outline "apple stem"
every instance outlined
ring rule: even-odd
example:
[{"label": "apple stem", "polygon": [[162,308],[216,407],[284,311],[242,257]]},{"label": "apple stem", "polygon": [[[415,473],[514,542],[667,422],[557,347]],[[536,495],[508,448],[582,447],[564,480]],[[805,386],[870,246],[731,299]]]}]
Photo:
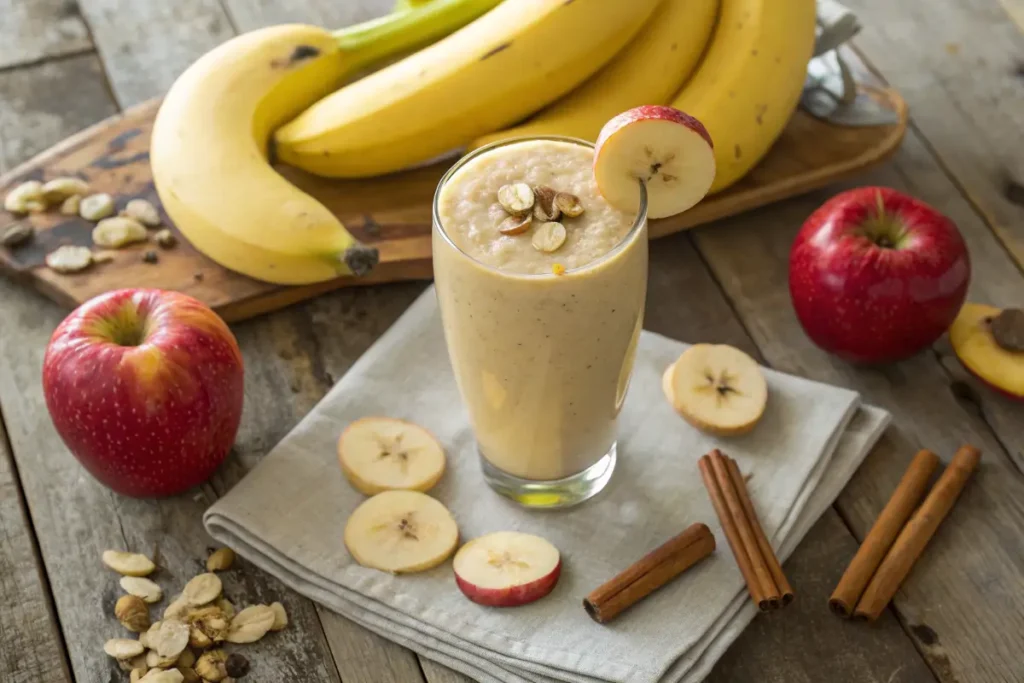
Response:
[{"label": "apple stem", "polygon": [[433,0],[388,15],[339,30],[333,34],[344,56],[354,68],[367,67],[406,51],[411,51],[433,42],[472,21],[497,5],[501,0]]}]

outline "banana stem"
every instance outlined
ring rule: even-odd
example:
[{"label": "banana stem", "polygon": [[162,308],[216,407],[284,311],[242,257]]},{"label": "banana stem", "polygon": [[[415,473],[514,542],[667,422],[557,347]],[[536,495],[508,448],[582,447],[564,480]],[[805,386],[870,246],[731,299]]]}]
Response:
[{"label": "banana stem", "polygon": [[379,18],[336,31],[334,35],[341,50],[353,67],[364,67],[406,51],[413,50],[435,41],[470,22],[499,4],[500,0],[432,0]]}]

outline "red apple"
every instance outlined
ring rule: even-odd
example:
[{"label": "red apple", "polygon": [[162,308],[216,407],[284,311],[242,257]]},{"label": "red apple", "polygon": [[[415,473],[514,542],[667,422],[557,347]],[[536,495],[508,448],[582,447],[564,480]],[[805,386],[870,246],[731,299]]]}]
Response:
[{"label": "red apple", "polygon": [[492,533],[473,539],[460,548],[453,559],[453,568],[457,585],[466,597],[479,604],[497,607],[509,607],[527,604],[548,595],[554,588],[561,574],[561,563],[559,551],[548,541],[538,536],[519,532],[505,531]]},{"label": "red apple", "polygon": [[243,404],[243,362],[236,340],[225,323],[205,305],[183,294],[153,289],[124,289],[97,296],[76,309],[56,329],[47,348],[43,368],[43,385],[47,405],[55,427],[69,449],[95,478],[118,493],[138,497],[161,496],[179,493],[206,480],[226,457],[237,432]]},{"label": "red apple", "polygon": [[953,222],[926,203],[886,187],[863,187],[844,192],[827,201],[806,220],[792,247],[789,265],[789,287],[797,317],[808,336],[820,347],[852,362],[879,363],[904,359],[931,345],[950,327],[964,301],[971,272],[969,257],[963,238]]},{"label": "red apple", "polygon": [[653,219],[679,214],[695,205],[705,196],[714,180],[716,165],[711,137],[702,123],[694,117],[668,106],[648,105],[631,109],[610,119],[602,129],[595,146],[594,175],[600,193],[610,204],[623,211],[638,211],[640,199],[640,183],[645,184],[648,203],[647,216]]}]

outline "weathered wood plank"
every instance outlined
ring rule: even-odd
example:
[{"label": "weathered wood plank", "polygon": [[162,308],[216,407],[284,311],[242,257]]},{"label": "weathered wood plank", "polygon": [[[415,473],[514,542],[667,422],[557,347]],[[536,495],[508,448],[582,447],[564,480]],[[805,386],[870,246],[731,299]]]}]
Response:
[{"label": "weathered wood plank", "polygon": [[89,123],[106,117],[116,112],[102,84],[102,69],[95,56],[88,55],[0,73],[0,173],[6,172],[22,161],[43,150]]},{"label": "weathered wood plank", "polygon": [[20,485],[7,442],[7,435],[0,420],[0,593],[3,597],[4,607],[0,612],[0,680],[10,683],[34,683],[38,681],[71,681],[48,590],[43,578],[43,571],[20,491]]},{"label": "weathered wood plank", "polygon": [[82,13],[88,24],[117,102],[123,108],[164,93],[182,71],[201,55],[234,35],[234,30],[226,13],[216,0],[180,0],[176,2],[122,2],[118,0],[78,0]]},{"label": "weathered wood plank", "polygon": [[0,0],[0,15],[3,21],[3,38],[0,42],[0,69],[7,69],[49,58],[80,53],[91,49],[92,45],[87,28],[80,15],[75,2],[66,0]]},{"label": "weathered wood plank", "polygon": [[912,121],[925,136],[941,162],[1024,269],[1024,128],[1024,30],[1008,18],[1021,12],[1021,3],[990,0],[945,3],[891,2],[884,0],[850,0],[849,6],[863,14],[865,28],[855,41],[886,80],[898,88],[910,105]]},{"label": "weathered wood plank", "polygon": [[[0,282],[0,317],[5,331],[0,336],[0,386],[12,388],[0,397],[31,517],[37,531],[42,558],[48,574],[74,674],[79,681],[119,680],[124,676],[101,650],[104,639],[124,633],[111,614],[118,590],[115,576],[101,568],[98,556],[107,548],[129,548],[156,554],[161,571],[154,577],[171,593],[201,568],[210,542],[203,529],[200,516],[215,494],[213,487],[162,501],[140,501],[117,497],[91,479],[65,449],[50,422],[41,393],[39,374],[46,340],[64,313],[25,289],[5,281]],[[32,68],[35,73],[16,71],[0,74],[0,87],[14,95],[0,102],[1,131],[19,131],[15,155],[4,145],[1,161],[9,165],[115,110],[101,78],[97,60],[90,56]],[[269,680],[338,681],[314,606],[243,562],[240,569],[224,576],[227,594],[238,603],[280,599],[287,605],[294,626],[246,651],[256,670]],[[250,412],[246,417],[248,424],[261,419]]]},{"label": "weathered wood plank", "polygon": [[[866,399],[894,411],[895,423],[838,500],[838,508],[857,535],[862,538],[881,509],[917,447],[927,446],[947,458],[965,441],[984,449],[984,464],[895,599],[898,614],[940,681],[963,683],[1021,680],[1024,674],[1022,659],[1008,654],[1024,648],[1024,553],[1019,532],[1024,526],[1024,480],[983,417],[965,410],[951,392],[951,379],[934,353],[927,352],[904,362],[880,368],[857,368],[831,357],[814,347],[798,327],[788,298],[787,265],[789,246],[802,221],[826,196],[820,193],[694,232],[692,236],[767,361],[778,369],[860,390]],[[971,294],[989,296],[1022,291],[1024,280],[1010,267],[991,234],[972,213],[917,138],[910,137],[892,166],[861,179],[910,191],[955,216],[979,261]]]},{"label": "weathered wood plank", "polygon": [[278,2],[274,0],[222,0],[224,6],[237,29],[242,32],[266,26],[285,23],[306,23],[334,30],[386,13],[394,3],[390,0],[347,0],[343,3],[324,0],[311,0],[307,2]]}]

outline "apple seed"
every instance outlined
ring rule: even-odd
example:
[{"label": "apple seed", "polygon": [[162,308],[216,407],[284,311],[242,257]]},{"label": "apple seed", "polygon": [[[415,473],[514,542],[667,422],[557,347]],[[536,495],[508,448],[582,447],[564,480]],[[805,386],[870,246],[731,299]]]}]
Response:
[{"label": "apple seed", "polygon": [[995,341],[1002,349],[1012,352],[1024,352],[1024,309],[1006,309],[990,320],[990,330]]}]

